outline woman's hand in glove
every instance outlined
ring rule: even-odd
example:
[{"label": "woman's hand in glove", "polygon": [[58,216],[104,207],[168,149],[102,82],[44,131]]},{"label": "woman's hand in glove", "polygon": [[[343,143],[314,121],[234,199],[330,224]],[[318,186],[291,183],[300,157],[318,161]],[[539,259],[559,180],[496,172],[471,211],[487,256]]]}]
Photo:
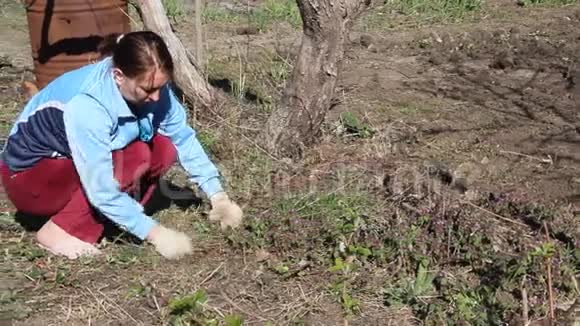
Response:
[{"label": "woman's hand in glove", "polygon": [[183,233],[172,229],[167,228],[161,225],[156,225],[150,232],[147,238],[148,241],[153,244],[159,253],[166,258],[171,259],[178,259],[192,252],[192,245],[190,237]]},{"label": "woman's hand in glove", "polygon": [[241,224],[243,215],[242,209],[235,203],[229,199],[228,195],[224,192],[219,192],[211,197],[210,200],[212,208],[209,214],[209,219],[212,221],[220,221],[221,228],[225,229],[228,227],[237,228]]}]

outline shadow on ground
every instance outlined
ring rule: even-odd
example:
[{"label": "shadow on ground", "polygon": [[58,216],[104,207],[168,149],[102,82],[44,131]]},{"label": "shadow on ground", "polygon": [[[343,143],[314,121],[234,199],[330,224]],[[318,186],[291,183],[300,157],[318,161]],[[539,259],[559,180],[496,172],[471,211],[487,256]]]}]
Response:
[{"label": "shadow on ground", "polygon": [[[194,207],[200,207],[202,203],[202,199],[196,196],[192,190],[186,187],[180,187],[170,182],[164,184],[171,195],[171,198],[165,195],[163,190],[158,185],[150,200],[144,207],[145,214],[151,216],[174,205],[182,209]],[[137,243],[142,242],[130,234],[126,233],[101,214],[97,214],[97,219],[104,224],[105,228],[103,238],[110,240],[123,240],[128,242]],[[29,232],[37,232],[51,217],[33,215],[19,211],[16,211],[14,218],[15,222],[19,224],[23,229]]]}]

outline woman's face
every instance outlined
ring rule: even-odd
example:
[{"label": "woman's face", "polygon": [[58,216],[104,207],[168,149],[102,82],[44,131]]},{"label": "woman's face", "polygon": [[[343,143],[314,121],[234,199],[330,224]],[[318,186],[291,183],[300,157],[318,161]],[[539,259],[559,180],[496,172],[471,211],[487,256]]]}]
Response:
[{"label": "woman's face", "polygon": [[169,80],[168,76],[159,69],[155,68],[135,78],[130,78],[124,75],[120,69],[114,67],[114,77],[117,84],[122,95],[125,99],[127,101],[134,105],[139,106],[146,103],[158,101],[160,96],[160,90]]}]

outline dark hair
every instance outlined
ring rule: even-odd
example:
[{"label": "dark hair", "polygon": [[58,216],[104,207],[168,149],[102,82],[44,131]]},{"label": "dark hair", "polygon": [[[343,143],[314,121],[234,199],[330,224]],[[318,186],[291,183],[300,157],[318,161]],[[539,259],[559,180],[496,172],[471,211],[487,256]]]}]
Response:
[{"label": "dark hair", "polygon": [[172,57],[163,39],[157,34],[151,31],[137,31],[124,34],[111,34],[105,37],[99,46],[98,51],[102,58],[111,56],[114,66],[122,70],[124,74],[130,78],[136,78],[149,71],[156,66],[172,79],[174,69]]}]

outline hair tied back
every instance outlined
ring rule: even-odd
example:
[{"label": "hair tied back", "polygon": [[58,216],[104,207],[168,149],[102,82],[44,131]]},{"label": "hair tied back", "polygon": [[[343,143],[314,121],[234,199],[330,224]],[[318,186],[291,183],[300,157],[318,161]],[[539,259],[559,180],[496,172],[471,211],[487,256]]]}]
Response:
[{"label": "hair tied back", "polygon": [[121,34],[117,37],[116,41],[117,45],[125,35],[123,34]]}]

